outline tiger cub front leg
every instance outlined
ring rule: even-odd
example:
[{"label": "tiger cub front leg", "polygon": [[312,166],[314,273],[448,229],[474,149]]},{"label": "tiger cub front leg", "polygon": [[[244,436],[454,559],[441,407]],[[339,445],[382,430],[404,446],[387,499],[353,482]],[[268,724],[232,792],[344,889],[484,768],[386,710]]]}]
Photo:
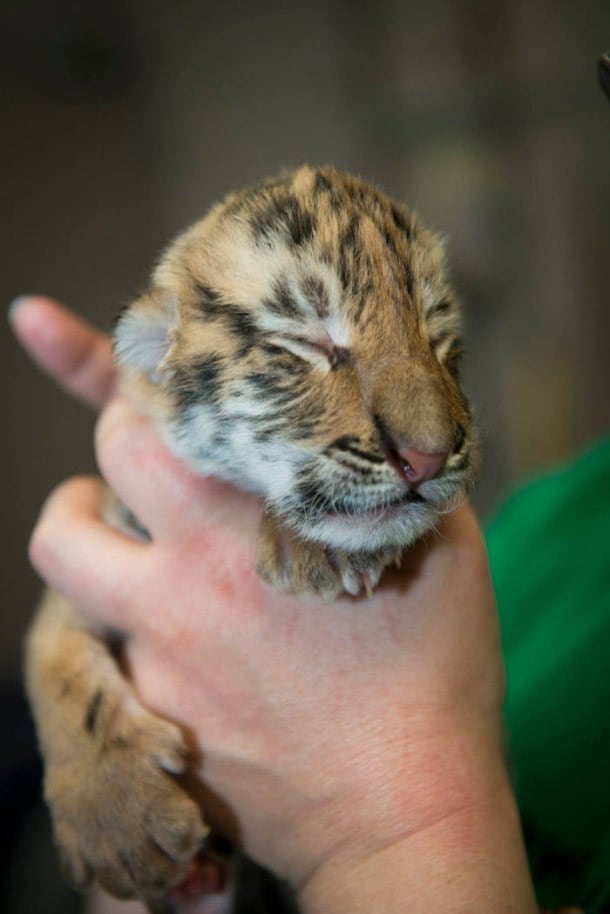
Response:
[{"label": "tiger cub front leg", "polygon": [[197,805],[175,779],[185,769],[185,743],[178,727],[145,710],[116,664],[105,642],[88,631],[83,618],[68,602],[54,592],[47,592],[29,633],[26,646],[26,669],[27,687],[45,763],[45,795],[51,810],[55,835],[65,870],[77,887],[84,888],[93,878],[117,897],[157,898],[182,880],[206,833]]},{"label": "tiger cub front leg", "polygon": [[344,592],[356,597],[362,593],[371,596],[380,579],[383,570],[391,564],[400,565],[403,548],[389,547],[385,549],[368,552],[362,551],[351,553],[327,547],[301,538],[282,523],[281,519],[269,512],[264,512],[257,545],[256,570],[262,581],[277,590],[299,594],[315,594],[327,599],[333,599]]}]

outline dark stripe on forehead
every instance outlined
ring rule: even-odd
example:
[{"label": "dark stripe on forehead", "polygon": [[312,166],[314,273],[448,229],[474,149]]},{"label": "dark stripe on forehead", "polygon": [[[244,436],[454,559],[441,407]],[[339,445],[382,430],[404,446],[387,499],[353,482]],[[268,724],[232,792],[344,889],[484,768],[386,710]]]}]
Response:
[{"label": "dark stripe on forehead", "polygon": [[302,315],[302,310],[299,306],[290,288],[289,282],[286,277],[281,277],[274,280],[272,291],[272,295],[264,299],[262,304],[269,310],[281,316],[292,317],[298,317]]},{"label": "dark stripe on forehead", "polygon": [[247,354],[256,342],[259,335],[258,327],[251,313],[237,305],[223,299],[222,294],[205,283],[197,282],[197,289],[202,318],[209,320],[221,321],[232,336],[237,339],[239,346],[238,356],[242,357]]},{"label": "dark stripe on forehead", "polygon": [[351,196],[358,205],[364,214],[368,215],[373,218],[376,218],[383,203],[383,199],[373,187],[368,187],[365,185],[354,185],[350,190]]},{"label": "dark stripe on forehead", "polygon": [[407,239],[410,240],[413,232],[413,229],[410,216],[393,203],[391,206],[391,212],[393,220],[397,228],[404,233]]},{"label": "dark stripe on forehead", "polygon": [[356,325],[360,323],[365,308],[374,290],[374,285],[369,274],[366,281],[362,287],[358,289],[356,306],[352,318]]},{"label": "dark stripe on forehead", "polygon": [[360,216],[354,215],[350,219],[346,228],[341,237],[340,244],[343,250],[351,253],[354,258],[358,257],[361,247],[361,242],[359,234]]},{"label": "dark stripe on forehead", "polygon": [[330,180],[321,172],[317,172],[316,175],[314,185],[314,190],[318,193],[325,192],[329,192],[333,190],[333,186]]},{"label": "dark stripe on forehead", "polygon": [[399,290],[406,290],[409,300],[408,304],[412,304],[415,280],[412,262],[407,252],[396,244],[400,239],[391,223],[384,221],[379,228],[388,251],[388,265],[392,271]]},{"label": "dark stripe on forehead", "polygon": [[336,214],[340,215],[344,212],[347,198],[340,188],[335,184],[324,174],[317,172],[314,184],[314,191],[318,196],[323,195],[332,211]]},{"label": "dark stripe on forehead", "polygon": [[339,263],[338,267],[341,284],[345,291],[349,291],[351,286],[351,271],[349,266],[347,257],[342,249],[339,254]]},{"label": "dark stripe on forehead", "polygon": [[312,305],[320,318],[324,318],[328,316],[330,307],[328,291],[323,281],[317,276],[310,275],[304,278],[301,283],[302,290],[305,297]]},{"label": "dark stripe on forehead", "polygon": [[372,217],[387,251],[387,264],[392,273],[399,291],[405,290],[412,301],[414,288],[414,279],[410,254],[410,247],[408,243],[414,236],[414,226],[409,213],[381,196],[378,207],[367,214]]},{"label": "dark stripe on forehead", "polygon": [[295,201],[292,205],[287,221],[288,226],[292,240],[295,245],[301,245],[312,239],[314,231],[315,223],[314,216],[308,211],[304,209]]},{"label": "dark stripe on forehead", "polygon": [[257,240],[268,241],[274,236],[282,234],[292,244],[299,246],[311,240],[315,229],[315,218],[311,212],[304,208],[294,196],[286,194],[282,194],[276,197],[267,198],[262,201],[255,201],[249,217],[249,222],[254,235]]},{"label": "dark stripe on forehead", "polygon": [[360,225],[360,218],[357,214],[349,219],[348,224],[341,233],[339,240],[339,262],[338,267],[340,279],[344,289],[356,296],[360,282],[359,269],[362,265],[362,246],[359,229]]}]

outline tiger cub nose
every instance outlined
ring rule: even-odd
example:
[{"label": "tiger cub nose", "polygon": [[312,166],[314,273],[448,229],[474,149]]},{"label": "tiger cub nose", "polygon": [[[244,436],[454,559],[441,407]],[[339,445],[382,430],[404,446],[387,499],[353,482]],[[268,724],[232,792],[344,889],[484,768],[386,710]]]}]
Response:
[{"label": "tiger cub nose", "polygon": [[437,476],[443,468],[448,457],[448,452],[438,453],[426,453],[410,448],[404,448],[397,451],[400,462],[401,473],[408,484],[416,486]]}]

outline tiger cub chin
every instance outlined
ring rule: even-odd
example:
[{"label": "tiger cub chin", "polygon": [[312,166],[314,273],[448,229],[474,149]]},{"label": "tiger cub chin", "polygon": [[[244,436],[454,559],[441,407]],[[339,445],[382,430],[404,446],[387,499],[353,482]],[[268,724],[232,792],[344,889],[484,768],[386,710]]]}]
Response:
[{"label": "tiger cub chin", "polygon": [[[368,184],[329,168],[304,167],[228,197],[171,244],[153,273],[149,289],[120,315],[115,332],[115,353],[125,391],[154,418],[168,446],[194,470],[220,477],[261,496],[265,506],[257,553],[257,573],[271,587],[302,594],[372,593],[384,569],[471,488],[477,464],[474,426],[457,374],[461,348],[459,307],[446,277],[442,243],[408,211]],[[45,788],[63,861],[73,881],[82,887],[95,878],[113,894],[155,899],[183,878],[206,835],[198,806],[168,772],[178,773],[184,769],[184,744],[180,728],[144,710],[101,637],[89,630],[80,612],[55,593],[47,594],[27,638],[27,681],[46,767]]]}]

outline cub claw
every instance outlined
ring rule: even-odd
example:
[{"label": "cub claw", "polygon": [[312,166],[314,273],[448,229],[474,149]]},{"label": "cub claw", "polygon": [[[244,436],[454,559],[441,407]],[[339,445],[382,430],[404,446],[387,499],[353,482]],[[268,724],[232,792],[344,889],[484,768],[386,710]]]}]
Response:
[{"label": "cub claw", "polygon": [[362,585],[368,599],[371,599],[373,595],[373,589],[370,582],[368,575],[363,573],[361,577],[362,579]]},{"label": "cub claw", "polygon": [[332,550],[321,545],[301,539],[287,529],[275,518],[265,514],[262,524],[258,544],[256,570],[262,581],[277,590],[301,594],[307,593],[319,595],[326,599],[333,599],[341,593],[357,596],[364,592],[369,599],[378,584],[383,570],[390,564],[394,563],[400,568],[402,550],[391,547],[378,552],[350,554],[339,550]]},{"label": "cub claw", "polygon": [[55,833],[64,870],[72,883],[82,889],[95,879],[114,896],[148,898],[163,895],[185,877],[191,860],[199,850],[207,833],[197,805],[167,768],[184,769],[185,749],[182,736],[177,727],[151,714],[138,706],[136,714],[124,710],[114,714],[105,732],[87,746],[87,751],[77,755],[74,764],[50,764],[47,771],[46,792],[53,814]]}]

